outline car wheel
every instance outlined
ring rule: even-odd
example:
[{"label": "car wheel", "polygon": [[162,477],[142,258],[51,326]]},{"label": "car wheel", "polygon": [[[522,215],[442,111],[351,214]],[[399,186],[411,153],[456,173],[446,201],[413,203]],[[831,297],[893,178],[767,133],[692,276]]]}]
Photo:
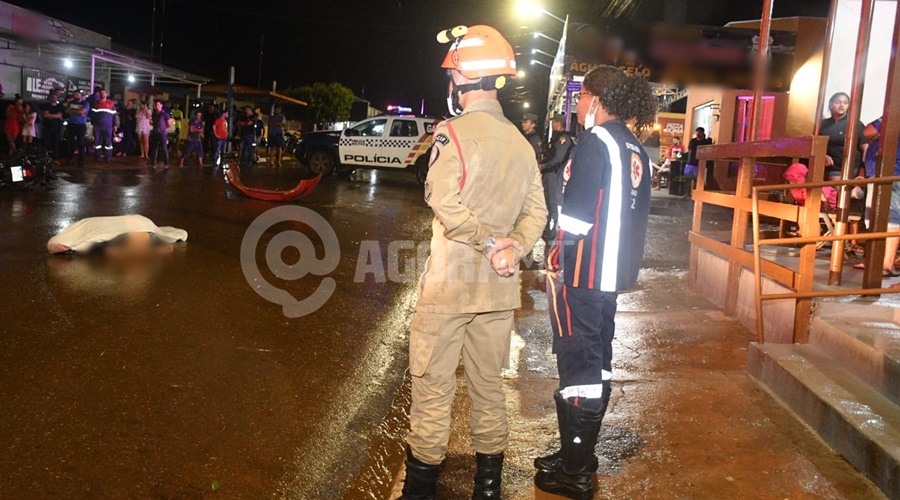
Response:
[{"label": "car wheel", "polygon": [[415,171],[417,180],[423,187],[426,181],[429,168],[428,162],[430,157],[430,148],[426,152],[419,156],[415,163]]},{"label": "car wheel", "polygon": [[316,175],[321,174],[325,177],[331,175],[335,167],[335,161],[334,156],[327,151],[319,149],[310,153],[308,161],[308,167],[311,172]]}]

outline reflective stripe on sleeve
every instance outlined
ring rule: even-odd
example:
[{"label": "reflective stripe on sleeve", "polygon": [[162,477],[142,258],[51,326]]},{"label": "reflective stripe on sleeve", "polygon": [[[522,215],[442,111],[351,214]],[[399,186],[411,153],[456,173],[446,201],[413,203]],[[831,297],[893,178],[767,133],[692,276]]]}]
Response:
[{"label": "reflective stripe on sleeve", "polygon": [[558,227],[562,230],[576,235],[583,236],[587,234],[594,225],[591,223],[585,222],[569,216],[561,212],[560,213],[558,219]]}]

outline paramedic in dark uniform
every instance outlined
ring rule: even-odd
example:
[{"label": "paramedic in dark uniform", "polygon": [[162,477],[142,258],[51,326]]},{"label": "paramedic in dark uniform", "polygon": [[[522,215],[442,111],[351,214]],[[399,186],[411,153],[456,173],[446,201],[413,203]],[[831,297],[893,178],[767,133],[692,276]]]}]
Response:
[{"label": "paramedic in dark uniform", "polygon": [[502,466],[509,434],[501,371],[508,361],[510,336],[515,327],[513,311],[521,306],[518,275],[519,259],[528,253],[539,238],[547,216],[537,163],[532,150],[515,125],[504,117],[496,92],[516,75],[515,55],[511,46],[496,29],[487,26],[456,27],[439,34],[438,40],[451,45],[442,66],[449,72],[448,106],[455,117],[436,125],[424,197],[434,214],[430,254],[418,287],[418,300],[410,328],[409,353],[412,397],[403,499],[435,499],[437,473],[446,455],[457,372],[462,354],[468,395],[471,402],[471,438],[476,457],[473,499],[500,499]]},{"label": "paramedic in dark uniform", "polygon": [[545,199],[548,210],[548,220],[542,238],[549,243],[555,238],[559,202],[557,193],[559,188],[557,180],[559,172],[568,160],[574,145],[573,137],[565,129],[565,115],[557,115],[552,119],[551,126],[553,134],[548,151],[548,158],[540,167],[545,195]]},{"label": "paramedic in dark uniform", "polygon": [[521,124],[523,133],[535,152],[535,157],[538,162],[540,162],[542,158],[543,148],[543,140],[537,129],[537,115],[529,113],[524,115]]},{"label": "paramedic in dark uniform", "polygon": [[579,138],[571,161],[564,171],[558,237],[548,257],[548,299],[553,338],[553,351],[557,357],[560,388],[554,393],[562,448],[558,452],[535,460],[535,485],[541,490],[574,499],[593,499],[591,476],[598,466],[594,450],[610,396],[612,345],[617,294],[635,286],[642,259],[647,229],[651,194],[651,168],[648,156],[629,127],[639,130],[654,122],[656,114],[656,103],[646,79],[627,75],[617,68],[602,65],[586,74],[577,106],[578,119],[586,128]]}]

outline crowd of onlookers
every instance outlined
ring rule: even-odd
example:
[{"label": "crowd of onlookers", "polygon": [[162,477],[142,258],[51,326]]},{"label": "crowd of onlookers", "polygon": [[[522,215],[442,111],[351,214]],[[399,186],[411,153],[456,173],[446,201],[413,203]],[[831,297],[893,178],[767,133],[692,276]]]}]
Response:
[{"label": "crowd of onlookers", "polygon": [[[194,154],[199,164],[203,166],[205,157],[218,166],[230,143],[239,150],[241,164],[256,162],[256,147],[260,142],[264,125],[258,113],[248,106],[240,111],[234,106],[230,112],[234,119],[234,134],[229,133],[228,125],[229,111],[212,104],[194,105],[186,116],[179,103],[169,104],[161,100],[148,100],[110,98],[106,90],[98,87],[87,97],[79,89],[64,97],[59,89],[51,90],[45,103],[25,103],[19,95],[6,108],[4,126],[7,147],[10,157],[24,144],[40,142],[54,161],[76,162],[82,168],[86,157],[92,154],[96,162],[108,162],[113,157],[138,156],[154,168],[161,162],[163,168],[169,168],[170,154],[175,155],[181,150],[181,166]],[[274,164],[280,166],[284,147],[283,128],[286,120],[277,106],[268,120],[268,146],[273,154]],[[88,140],[88,126],[93,140]]]}]

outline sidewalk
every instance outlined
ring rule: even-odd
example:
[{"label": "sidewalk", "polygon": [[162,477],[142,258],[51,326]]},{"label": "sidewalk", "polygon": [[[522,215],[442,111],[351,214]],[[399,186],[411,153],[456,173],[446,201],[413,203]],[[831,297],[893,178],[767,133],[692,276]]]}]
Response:
[{"label": "sidewalk", "polygon": [[[596,498],[835,498],[859,499],[884,498],[883,494],[746,375],[747,345],[753,335],[733,318],[726,316],[688,287],[685,272],[643,271],[637,291],[620,296],[617,319],[612,400],[603,425],[597,451],[600,461]],[[551,352],[546,300],[538,271],[528,271],[523,278],[524,307],[517,315],[519,341],[514,343],[514,370],[506,382],[511,438],[504,469],[504,499],[559,498],[539,492],[532,486],[532,458],[554,450],[557,445],[556,419],[551,395],[557,384],[554,358]],[[470,498],[475,463],[468,436],[468,404],[461,370],[448,455],[440,476],[438,498],[457,499]],[[404,472],[398,472],[391,498],[398,497]]]}]

